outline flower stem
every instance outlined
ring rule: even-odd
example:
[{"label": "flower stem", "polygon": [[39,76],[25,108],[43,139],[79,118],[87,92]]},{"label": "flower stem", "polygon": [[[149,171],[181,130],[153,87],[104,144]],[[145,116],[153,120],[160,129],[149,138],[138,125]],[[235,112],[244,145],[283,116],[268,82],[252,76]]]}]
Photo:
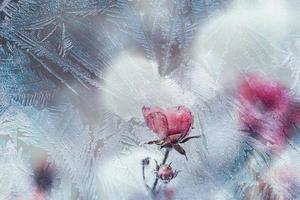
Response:
[{"label": "flower stem", "polygon": [[[163,160],[160,166],[165,164],[169,155],[169,153],[171,149],[170,148],[166,148],[166,149]],[[152,193],[155,194],[156,187],[158,183],[159,177],[156,177],[156,178],[152,187]]]},{"label": "flower stem", "polygon": [[150,190],[150,188],[146,181],[145,172],[145,166],[149,165],[149,157],[148,157],[142,160],[142,174],[145,187]]}]

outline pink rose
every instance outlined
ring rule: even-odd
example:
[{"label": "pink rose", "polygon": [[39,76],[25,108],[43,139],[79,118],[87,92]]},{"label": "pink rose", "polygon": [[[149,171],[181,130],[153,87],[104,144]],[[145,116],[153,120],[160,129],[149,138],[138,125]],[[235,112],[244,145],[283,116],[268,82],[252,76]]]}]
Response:
[{"label": "pink rose", "polygon": [[177,143],[184,143],[191,139],[195,138],[199,138],[201,136],[194,136],[188,137],[193,124],[193,116],[190,110],[183,106],[178,106],[174,108],[171,108],[164,110],[158,107],[152,107],[154,108],[144,106],[142,109],[143,115],[145,119],[147,125],[153,132],[157,134],[160,139],[158,140],[148,142],[149,145],[154,143],[162,147],[172,147],[181,154],[186,156],[185,150]]},{"label": "pink rose", "polygon": [[257,134],[272,150],[281,150],[287,139],[287,135],[292,127],[293,124],[299,122],[299,109],[294,102],[287,88],[279,83],[279,82],[267,80],[257,75],[250,74],[246,76],[239,88],[238,93],[238,99],[240,103],[239,111],[240,119],[244,129],[248,132]]},{"label": "pink rose", "polygon": [[158,107],[152,108],[144,106],[142,110],[147,125],[151,130],[157,134],[160,139],[164,140],[168,138],[173,142],[177,142],[182,140],[188,136],[193,124],[193,116],[190,110],[183,106],[177,106],[177,107],[164,110]]}]

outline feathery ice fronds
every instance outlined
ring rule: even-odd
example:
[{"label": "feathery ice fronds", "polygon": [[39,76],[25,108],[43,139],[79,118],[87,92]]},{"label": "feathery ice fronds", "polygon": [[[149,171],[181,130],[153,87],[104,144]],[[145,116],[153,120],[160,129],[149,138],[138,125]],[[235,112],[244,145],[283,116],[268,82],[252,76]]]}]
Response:
[{"label": "feathery ice fronds", "polygon": [[[0,6],[0,199],[61,199],[158,200],[226,200],[235,199],[290,200],[299,198],[300,180],[296,172],[299,168],[299,132],[298,127],[300,43],[299,2],[294,0],[51,0],[1,0]],[[261,74],[256,82],[271,81],[266,88],[250,83],[239,96],[239,80],[247,79],[247,74]],[[274,152],[268,148],[277,136],[287,132],[283,150]],[[193,115],[193,127],[190,117],[168,109],[178,105],[188,108]],[[280,80],[289,93],[288,104],[276,89],[276,80]],[[163,155],[166,147],[173,148],[182,154],[187,153],[188,161],[180,154]],[[244,125],[250,127],[259,134],[245,134]],[[187,142],[191,128],[194,134],[200,138]],[[158,191],[157,195],[149,195],[148,185]],[[153,141],[152,131],[158,134],[160,141]],[[141,110],[144,105],[145,122]],[[148,146],[147,141],[158,144]],[[257,87],[252,92],[249,85]],[[275,110],[269,109],[276,103]],[[180,124],[181,119],[187,123]]]}]

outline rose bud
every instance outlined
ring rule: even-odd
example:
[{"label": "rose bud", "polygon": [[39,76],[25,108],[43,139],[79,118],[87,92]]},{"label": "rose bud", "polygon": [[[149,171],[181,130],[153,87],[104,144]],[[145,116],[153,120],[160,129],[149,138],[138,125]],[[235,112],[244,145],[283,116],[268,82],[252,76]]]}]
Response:
[{"label": "rose bud", "polygon": [[171,180],[177,176],[178,172],[177,170],[173,171],[173,170],[170,164],[167,164],[160,166],[157,172],[156,173],[159,179],[166,183],[170,182]]},{"label": "rose bud", "polygon": [[240,86],[238,92],[238,99],[240,104],[239,111],[240,120],[244,131],[249,133],[254,137],[260,138],[262,142],[267,144],[271,149],[277,151],[283,148],[287,138],[287,135],[292,127],[293,124],[299,121],[299,107],[294,103],[289,90],[278,82],[264,79],[257,75],[247,75]]},{"label": "rose bud", "polygon": [[193,116],[190,110],[183,106],[179,106],[171,108],[164,110],[158,107],[152,107],[154,108],[144,106],[142,110],[147,126],[155,133],[156,133],[160,140],[152,141],[148,143],[150,144],[154,143],[165,147],[173,147],[180,153],[185,155],[185,151],[182,147],[177,144],[179,143],[183,143],[187,141],[192,138],[197,138],[197,136],[188,137],[193,124]]}]

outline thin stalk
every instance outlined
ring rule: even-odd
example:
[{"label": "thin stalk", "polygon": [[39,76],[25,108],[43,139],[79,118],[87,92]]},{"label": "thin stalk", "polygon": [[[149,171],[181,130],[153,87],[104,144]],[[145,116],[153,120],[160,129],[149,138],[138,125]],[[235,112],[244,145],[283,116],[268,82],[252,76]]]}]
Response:
[{"label": "thin stalk", "polygon": [[[165,164],[168,158],[170,150],[172,150],[170,148],[166,148],[166,149],[162,163],[159,165],[161,166]],[[156,178],[153,184],[152,188],[152,192],[154,195],[156,191],[156,187],[158,183],[159,177],[156,177]]]},{"label": "thin stalk", "polygon": [[142,171],[143,181],[146,188],[150,190],[150,186],[147,184],[145,174],[145,166],[149,165],[149,157],[145,158],[142,162]]}]

